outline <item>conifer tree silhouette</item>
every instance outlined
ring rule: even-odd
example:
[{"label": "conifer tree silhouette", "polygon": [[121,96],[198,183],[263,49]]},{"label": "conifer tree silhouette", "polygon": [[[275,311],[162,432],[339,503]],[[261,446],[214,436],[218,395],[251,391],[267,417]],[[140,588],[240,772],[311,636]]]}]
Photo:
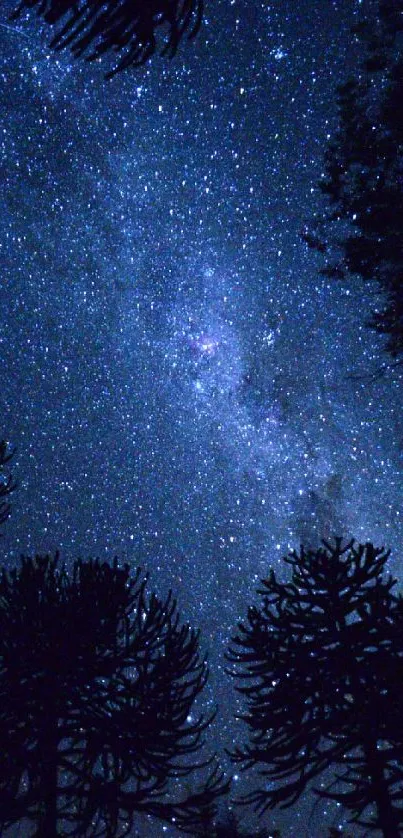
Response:
[{"label": "conifer tree silhouette", "polygon": [[247,623],[239,625],[239,632],[233,639],[227,659],[234,665],[231,672],[238,681],[237,690],[244,696],[248,709],[241,717],[249,726],[248,744],[237,747],[231,757],[245,769],[258,768],[262,786],[242,799],[262,811],[278,806],[283,808],[294,804],[308,786],[327,769],[335,770],[337,784],[314,789],[318,795],[338,801],[351,812],[351,822],[378,829],[389,838],[399,838],[403,825],[403,696],[400,688],[403,672],[403,641],[402,600],[391,592],[396,581],[383,573],[389,553],[370,544],[356,544],[353,540],[343,547],[340,538],[315,550],[293,551],[285,560],[292,568],[292,577],[289,583],[280,583],[272,569],[260,592],[263,599],[262,606],[249,608]]},{"label": "conifer tree silhouette", "polygon": [[[79,836],[119,836],[129,834],[137,812],[174,822],[179,829],[200,833],[206,807],[211,812],[215,799],[227,789],[220,772],[208,759],[196,762],[211,716],[191,715],[194,703],[206,683],[207,667],[199,652],[198,634],[187,625],[182,625],[171,593],[165,600],[146,593],[147,578],[138,570],[132,578],[128,568],[97,561],[76,561],[71,575],[64,567],[58,568],[58,557],[22,558],[20,568],[8,572],[3,569],[0,581],[0,740],[2,744],[0,767],[0,830],[27,820],[36,826],[36,838],[52,838],[60,834]],[[201,789],[176,802],[173,795],[167,796],[170,778],[190,776],[196,767],[211,765]]]},{"label": "conifer tree silhouette", "polygon": [[74,0],[21,0],[11,19],[17,19],[23,10],[35,9],[45,22],[59,27],[49,46],[59,51],[69,47],[75,57],[85,56],[89,61],[101,58],[105,53],[120,52],[122,56],[115,67],[106,77],[110,77],[127,68],[143,64],[158,50],[157,33],[164,33],[161,54],[170,57],[174,56],[185,33],[191,38],[195,36],[202,22],[203,0],[107,0],[85,0],[79,3]]},{"label": "conifer tree silhouette", "polygon": [[379,0],[377,14],[372,22],[366,21],[353,27],[353,35],[365,41],[365,58],[355,77],[338,87],[338,125],[325,153],[324,177],[318,184],[328,200],[328,207],[318,213],[302,234],[308,245],[326,254],[322,274],[340,279],[357,277],[372,284],[374,291],[373,313],[368,312],[367,325],[386,336],[385,350],[394,358],[385,367],[403,364],[403,171],[403,0]]}]

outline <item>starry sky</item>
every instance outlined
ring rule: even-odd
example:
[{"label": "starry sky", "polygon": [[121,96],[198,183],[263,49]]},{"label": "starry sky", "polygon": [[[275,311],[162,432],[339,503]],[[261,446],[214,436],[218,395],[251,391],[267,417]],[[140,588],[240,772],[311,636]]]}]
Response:
[{"label": "starry sky", "polygon": [[[4,561],[11,567],[20,555],[59,550],[68,565],[78,556],[118,557],[150,570],[153,587],[162,593],[173,587],[184,618],[200,628],[213,670],[208,699],[221,707],[217,748],[232,741],[233,686],[224,675],[223,655],[229,636],[255,596],[256,583],[272,565],[282,574],[282,557],[292,548],[338,534],[392,547],[390,570],[400,577],[402,458],[403,445],[402,382],[397,373],[370,379],[383,360],[381,338],[362,325],[371,310],[371,296],[360,284],[331,284],[317,273],[322,261],[301,241],[301,230],[323,204],[317,188],[326,141],[335,129],[335,85],[357,66],[360,53],[348,30],[357,17],[373,9],[373,0],[271,0],[207,0],[204,25],[196,40],[182,45],[172,62],[155,56],[150,64],[103,81],[107,67],[82,63],[48,50],[49,31],[33,19],[9,23],[13,0],[5,0],[0,13],[1,126],[0,434],[17,449],[13,470],[19,484],[2,541]],[[269,820],[291,838],[298,817],[304,822],[311,803]],[[325,817],[321,810],[316,833],[320,837]]]}]

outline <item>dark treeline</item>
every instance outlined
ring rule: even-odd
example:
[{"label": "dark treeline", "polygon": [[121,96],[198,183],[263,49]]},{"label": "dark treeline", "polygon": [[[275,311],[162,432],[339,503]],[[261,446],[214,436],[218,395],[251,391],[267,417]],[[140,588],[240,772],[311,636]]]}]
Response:
[{"label": "dark treeline", "polygon": [[[245,796],[229,800],[228,816],[217,819],[217,801],[229,792],[230,782],[205,747],[214,712],[203,712],[198,703],[209,675],[197,631],[181,621],[172,593],[163,600],[148,591],[148,576],[117,563],[77,560],[69,573],[55,556],[22,557],[18,567],[0,572],[0,823],[2,832],[15,824],[31,823],[36,838],[50,838],[62,834],[116,838],[130,833],[139,817],[158,818],[193,836],[248,836],[231,809],[252,807],[260,812],[295,806],[304,792],[339,802],[349,822],[397,838],[403,831],[403,601],[395,591],[396,581],[386,571],[388,550],[337,538],[317,549],[294,551],[283,560],[292,572],[288,582],[280,582],[272,569],[259,590],[260,605],[251,605],[227,649],[228,671],[244,701],[245,742],[237,741],[230,758],[247,776],[252,768],[257,788]],[[15,484],[7,473],[2,483],[2,522],[9,514],[8,497]],[[181,797],[171,784],[181,779],[196,790]],[[2,472],[9,467],[7,445],[1,444]],[[318,781],[331,772],[333,780],[326,785]],[[262,827],[259,838],[275,834]]]}]

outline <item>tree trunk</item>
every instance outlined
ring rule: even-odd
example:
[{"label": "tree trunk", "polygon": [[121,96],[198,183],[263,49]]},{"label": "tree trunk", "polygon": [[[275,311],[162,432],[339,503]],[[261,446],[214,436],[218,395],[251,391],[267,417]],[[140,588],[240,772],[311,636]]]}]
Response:
[{"label": "tree trunk", "polygon": [[42,732],[43,738],[41,745],[41,758],[42,762],[41,779],[41,812],[37,832],[36,834],[37,838],[57,838],[58,834],[57,829],[57,802],[58,780],[58,748],[57,719],[52,725],[47,724]]},{"label": "tree trunk", "polygon": [[378,751],[376,744],[372,742],[366,745],[365,750],[367,761],[367,767],[370,775],[373,792],[373,799],[376,806],[378,819],[378,824],[384,838],[401,838],[402,833],[399,827],[399,815],[392,803],[388,786],[384,773],[384,768],[382,760],[382,751]]}]

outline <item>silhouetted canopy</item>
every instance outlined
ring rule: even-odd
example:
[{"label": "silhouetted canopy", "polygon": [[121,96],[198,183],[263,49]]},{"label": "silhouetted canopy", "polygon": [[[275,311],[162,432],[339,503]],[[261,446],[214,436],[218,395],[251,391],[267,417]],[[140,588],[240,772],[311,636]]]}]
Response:
[{"label": "silhouetted canopy", "polygon": [[0,572],[0,831],[22,822],[36,824],[40,838],[51,838],[58,834],[112,838],[129,834],[136,815],[143,813],[172,822],[183,831],[201,833],[204,820],[214,809],[214,800],[228,788],[217,768],[210,769],[201,786],[182,798],[170,792],[169,780],[187,777],[193,770],[211,764],[211,760],[198,757],[212,715],[193,714],[193,705],[207,681],[207,666],[199,651],[198,634],[186,624],[182,625],[171,593],[163,600],[146,592],[147,578],[138,570],[131,578],[128,565],[76,561],[72,573],[47,556],[22,559],[20,569]]},{"label": "silhouetted canopy", "polygon": [[157,51],[158,45],[157,33],[161,32],[162,42],[161,55],[174,56],[185,32],[189,38],[194,37],[201,25],[203,10],[203,0],[107,0],[89,0],[79,3],[74,0],[21,0],[13,16],[14,20],[25,10],[35,9],[45,22],[58,28],[50,44],[51,48],[62,50],[69,47],[75,57],[85,56],[87,60],[94,60],[111,51],[122,53],[117,64],[106,76],[110,77],[125,68],[142,65]]},{"label": "silhouetted canopy", "polygon": [[328,205],[302,233],[307,245],[325,254],[326,264],[321,273],[329,277],[339,279],[360,277],[363,281],[373,283],[374,305],[366,324],[386,336],[385,348],[394,359],[393,365],[403,364],[403,106],[403,52],[402,43],[403,21],[403,0],[379,0],[377,16],[354,27],[353,32],[366,43],[365,58],[357,75],[338,87],[338,118],[337,127],[326,149],[324,176],[319,185],[328,200]]},{"label": "silhouetted canopy", "polygon": [[338,781],[315,788],[316,794],[337,801],[351,811],[352,822],[382,830],[390,838],[398,838],[403,822],[402,758],[403,754],[403,699],[401,693],[403,654],[402,600],[391,592],[396,581],[383,573],[389,553],[368,543],[357,545],[352,541],[343,548],[341,539],[335,539],[335,544],[325,542],[318,550],[293,551],[285,560],[292,568],[290,583],[281,583],[272,569],[261,591],[263,606],[249,608],[246,624],[240,624],[228,656],[235,669],[230,671],[242,684],[236,688],[243,695],[248,709],[240,718],[248,724],[249,742],[235,749],[232,759],[244,769],[258,768],[261,786],[242,800],[261,809],[292,806],[311,783],[334,767]]}]

